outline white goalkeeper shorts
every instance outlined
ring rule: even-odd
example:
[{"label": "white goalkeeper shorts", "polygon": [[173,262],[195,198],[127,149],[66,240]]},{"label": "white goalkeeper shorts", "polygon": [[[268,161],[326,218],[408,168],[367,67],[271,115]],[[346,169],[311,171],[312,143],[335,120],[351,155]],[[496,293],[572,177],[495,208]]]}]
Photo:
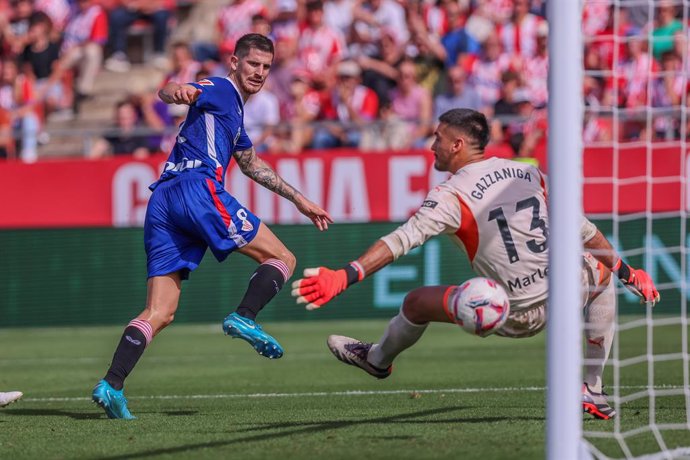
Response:
[{"label": "white goalkeeper shorts", "polygon": [[[542,331],[546,325],[546,302],[540,302],[533,305],[511,312],[504,325],[494,333],[500,336],[514,338],[524,338],[533,336]],[[610,282],[611,272],[598,262],[590,253],[585,253],[583,258],[582,277],[582,294],[581,305],[585,308],[604,291]]]}]

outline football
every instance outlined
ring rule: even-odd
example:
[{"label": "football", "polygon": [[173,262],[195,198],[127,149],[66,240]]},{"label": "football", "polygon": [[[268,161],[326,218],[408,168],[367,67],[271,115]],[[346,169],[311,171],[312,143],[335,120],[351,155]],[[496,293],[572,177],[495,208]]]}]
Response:
[{"label": "football", "polygon": [[484,337],[493,333],[504,324],[509,314],[509,301],[505,290],[494,280],[482,277],[475,277],[458,286],[457,291],[451,296],[449,310],[454,316],[456,323],[471,334]]}]

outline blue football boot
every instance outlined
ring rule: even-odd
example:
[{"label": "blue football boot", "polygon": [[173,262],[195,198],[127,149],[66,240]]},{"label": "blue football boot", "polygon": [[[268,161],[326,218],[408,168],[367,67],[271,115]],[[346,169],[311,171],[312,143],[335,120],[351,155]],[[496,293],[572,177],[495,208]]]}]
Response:
[{"label": "blue football boot", "polygon": [[263,331],[262,327],[254,321],[244,317],[235,312],[233,312],[225,318],[222,327],[225,334],[235,338],[240,338],[248,342],[261,355],[273,359],[277,359],[283,356],[284,350],[275,338]]},{"label": "blue football boot", "polygon": [[127,400],[124,396],[123,390],[115,390],[109,383],[104,380],[100,380],[93,390],[92,398],[95,403],[105,410],[107,416],[111,419],[120,419],[131,420],[136,419],[129,411],[127,407]]}]

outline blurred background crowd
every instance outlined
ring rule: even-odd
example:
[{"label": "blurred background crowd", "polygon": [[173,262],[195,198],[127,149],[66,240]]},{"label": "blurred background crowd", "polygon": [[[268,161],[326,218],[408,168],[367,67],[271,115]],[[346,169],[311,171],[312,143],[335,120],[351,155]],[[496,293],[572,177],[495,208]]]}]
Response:
[{"label": "blurred background crowd", "polygon": [[[185,115],[184,106],[167,106],[158,100],[155,91],[168,81],[188,82],[225,74],[236,40],[245,33],[258,32],[272,37],[276,48],[274,64],[265,89],[250,99],[245,109],[245,124],[258,152],[299,154],[310,149],[353,148],[368,152],[427,147],[437,116],[452,107],[469,107],[482,111],[492,119],[492,144],[525,158],[546,146],[547,122],[548,25],[544,0],[0,0],[0,157],[30,162],[54,156],[83,156],[94,158],[125,153],[140,158],[171,148],[177,127]],[[648,3],[629,0],[586,0],[583,12],[585,141],[591,143],[678,140],[688,132],[685,118],[688,91],[687,8],[681,1],[663,0]]]}]

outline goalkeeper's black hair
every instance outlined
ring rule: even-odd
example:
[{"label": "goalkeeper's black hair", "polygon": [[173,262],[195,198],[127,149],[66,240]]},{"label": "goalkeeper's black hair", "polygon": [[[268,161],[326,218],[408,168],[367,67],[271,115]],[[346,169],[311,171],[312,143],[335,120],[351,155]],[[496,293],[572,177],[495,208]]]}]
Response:
[{"label": "goalkeeper's black hair", "polygon": [[242,58],[247,56],[252,48],[272,54],[274,54],[274,46],[271,39],[263,35],[256,33],[250,33],[242,36],[236,43],[234,53],[237,57]]},{"label": "goalkeeper's black hair", "polygon": [[472,109],[462,108],[452,109],[444,113],[439,117],[439,121],[449,125],[461,131],[473,140],[480,150],[484,150],[489,141],[489,127],[486,117],[481,113]]}]

